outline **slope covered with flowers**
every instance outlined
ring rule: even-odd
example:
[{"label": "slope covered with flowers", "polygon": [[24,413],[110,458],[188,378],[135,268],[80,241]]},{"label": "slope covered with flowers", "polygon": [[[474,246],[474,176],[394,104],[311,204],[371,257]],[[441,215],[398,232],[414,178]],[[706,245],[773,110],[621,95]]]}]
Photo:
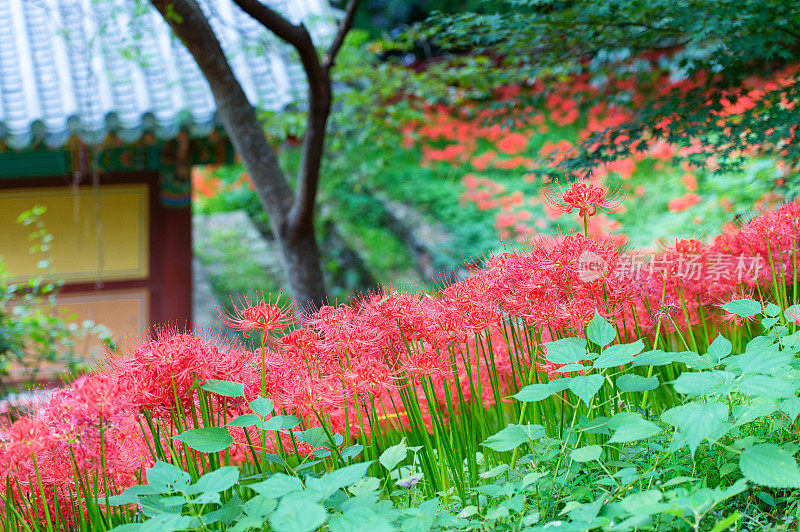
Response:
[{"label": "slope covered with flowers", "polygon": [[[673,80],[658,67],[648,66],[644,71],[612,78],[587,74],[496,87],[491,102],[463,101],[450,105],[412,100],[420,116],[402,126],[402,146],[443,179],[450,179],[454,171],[460,175],[462,187],[461,202],[493,218],[498,236],[504,240],[523,241],[535,232],[556,231],[566,223],[557,210],[550,208],[544,193],[553,175],[564,175],[559,165],[576,156],[582,144],[599,135],[617,146],[635,145],[624,155],[610,155],[607,161],[592,168],[592,179],[605,182],[631,196],[626,208],[612,215],[595,217],[591,229],[595,232],[628,232],[642,245],[666,236],[714,233],[731,214],[778,204],[788,190],[785,185],[792,169],[789,162],[760,159],[764,146],[753,143],[739,155],[751,159],[743,175],[711,175],[719,166],[716,153],[696,139],[687,138],[680,144],[656,138],[649,133],[635,140],[624,134],[611,138],[616,128],[633,120],[634,108],[649,100],[682,93],[702,85],[703,79]],[[720,111],[710,113],[709,121],[745,122],[754,101],[767,100],[780,89],[797,81],[797,67],[790,67],[765,78],[748,79],[741,88],[709,99],[719,102]],[[699,123],[685,129],[703,131]],[[654,123],[655,130],[668,126]],[[771,137],[763,143],[776,143]]]},{"label": "slope covered with flowers", "polygon": [[[413,423],[431,424],[428,401],[446,402],[448,397],[476,397],[485,407],[498,406],[521,385],[515,366],[556,379],[558,366],[530,346],[520,348],[511,328],[518,325],[530,328],[537,343],[582,332],[596,312],[613,322],[624,336],[703,324],[703,334],[711,335],[708,323],[721,324],[727,317],[715,305],[746,295],[761,300],[765,291],[792,299],[779,286],[797,285],[800,203],[790,203],[707,242],[681,240],[653,254],[627,249],[620,237],[588,236],[578,233],[554,237],[536,236],[522,249],[491,256],[467,278],[433,293],[414,295],[389,291],[294,319],[290,310],[265,301],[245,302],[225,320],[233,329],[263,334],[262,347],[252,350],[222,342],[207,334],[163,333],[120,357],[110,358],[104,368],[63,389],[29,415],[0,429],[0,470],[5,492],[24,497],[42,489],[50,503],[48,511],[58,510],[66,518],[81,510],[70,503],[76,492],[75,471],[90,475],[114,492],[135,484],[155,458],[147,436],[147,423],[162,423],[165,439],[199,423],[188,413],[197,407],[193,386],[211,380],[231,380],[244,384],[244,399],[214,398],[214,410],[231,419],[246,412],[246,399],[270,397],[279,413],[298,415],[308,427],[324,422],[348,438],[379,429],[376,424],[401,427]],[[242,460],[247,453],[283,447],[302,454],[314,448],[291,441],[286,433],[274,440],[261,440],[247,428],[231,427],[230,461]],[[604,198],[584,194],[586,183],[578,183],[556,195],[553,207],[585,209],[586,223]],[[419,397],[422,419],[410,419],[402,397],[409,384]]]}]

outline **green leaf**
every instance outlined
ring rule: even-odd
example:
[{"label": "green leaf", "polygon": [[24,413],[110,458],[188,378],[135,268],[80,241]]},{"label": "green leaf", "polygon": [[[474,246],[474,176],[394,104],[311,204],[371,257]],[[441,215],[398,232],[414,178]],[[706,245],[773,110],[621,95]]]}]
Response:
[{"label": "green leaf", "polygon": [[578,462],[583,462],[597,460],[599,459],[602,453],[602,447],[598,445],[590,445],[575,449],[571,453],[571,458]]},{"label": "green leaf", "polygon": [[200,387],[204,390],[226,397],[244,397],[244,388],[243,384],[230,381],[209,379]]},{"label": "green leaf", "polygon": [[739,384],[738,388],[739,392],[746,395],[764,397],[775,399],[792,398],[796,397],[799,385],[779,378],[763,375],[747,375]]},{"label": "green leaf", "polygon": [[275,430],[290,429],[299,425],[301,421],[300,419],[292,415],[277,415],[279,416],[274,416],[265,421],[256,423],[257,427],[264,430]]},{"label": "green leaf", "polygon": [[784,311],[784,316],[787,321],[792,322],[796,321],[800,315],[800,305],[796,304],[788,307]]},{"label": "green leaf", "polygon": [[669,364],[674,362],[674,353],[660,350],[651,350],[653,351],[648,351],[635,356],[632,362],[632,366],[657,366]]},{"label": "green leaf", "polygon": [[726,395],[730,393],[735,375],[731,372],[716,370],[714,371],[692,372],[684,372],[672,383],[676,392],[692,396],[701,395]]},{"label": "green leaf", "polygon": [[228,426],[237,427],[246,427],[254,425],[261,421],[260,417],[254,414],[245,414],[239,416],[230,422],[229,421]]},{"label": "green leaf", "polygon": [[379,458],[380,464],[390,471],[394,469],[399,463],[405,460],[408,454],[408,450],[404,438],[399,443],[386,449]]},{"label": "green leaf", "polygon": [[761,303],[750,299],[738,299],[740,300],[735,300],[721,306],[723,309],[740,317],[747,318],[761,313],[762,309]]},{"label": "green leaf", "polygon": [[341,456],[346,462],[353,458],[357,456],[363,451],[364,447],[360,444],[355,444],[349,447],[348,447],[340,452]]},{"label": "green leaf", "polygon": [[262,416],[265,416],[273,412],[274,408],[273,402],[269,399],[262,397],[258,397],[250,402],[249,405],[252,411]]},{"label": "green leaf", "polygon": [[727,405],[717,402],[702,403],[698,402],[694,402],[672,408],[662,413],[661,419],[679,430],[688,443],[692,456],[699,445],[704,439],[717,434],[725,427],[728,417],[729,410]]},{"label": "green leaf", "polygon": [[777,345],[770,344],[757,345],[751,348],[749,343],[746,350],[743,354],[728,358],[726,361],[732,368],[738,368],[744,373],[750,373],[773,374],[781,372],[786,369],[793,358],[793,354],[789,351],[781,351]]},{"label": "green leaf", "polygon": [[[221,508],[203,515],[203,523],[210,523],[219,522],[227,526],[242,515],[244,507],[244,504],[238,495],[234,495],[231,499],[226,502]],[[195,528],[199,527],[195,524]]]},{"label": "green leaf", "polygon": [[604,376],[597,374],[591,375],[577,376],[569,379],[569,389],[579,397],[588,407],[589,402],[599,390],[602,386],[604,381]]},{"label": "green leaf", "polygon": [[268,498],[258,494],[257,496],[249,499],[244,503],[243,512],[249,516],[263,520],[277,508],[277,501],[274,499]]},{"label": "green leaf", "polygon": [[588,340],[601,347],[603,347],[614,341],[616,337],[616,332],[613,326],[599,315],[599,313],[595,313],[595,315],[586,327],[586,335]]},{"label": "green leaf", "polygon": [[[143,495],[150,495],[159,493],[159,491],[148,485],[136,485],[126,489],[122,494],[109,497],[108,502],[111,505],[119,505],[134,504],[139,502],[139,497]],[[105,498],[99,498],[97,503],[105,504]]]},{"label": "green leaf", "polygon": [[779,403],[779,407],[782,412],[787,415],[792,422],[800,415],[800,398],[793,398],[784,400]]},{"label": "green leaf", "polygon": [[337,490],[346,487],[351,486],[366,476],[366,472],[373,461],[367,461],[343,467],[335,470],[325,475],[318,479],[317,489],[323,488],[327,494],[325,498]]},{"label": "green leaf", "polygon": [[324,507],[318,503],[307,498],[299,496],[291,496],[283,499],[269,519],[270,524],[274,530],[280,531],[305,532],[312,532],[324,524],[328,516]]},{"label": "green leaf", "polygon": [[732,526],[735,524],[740,520],[741,520],[741,516],[738,510],[736,510],[730,515],[720,521],[716,522],[714,526],[710,532],[724,532],[736,527]]},{"label": "green leaf", "polygon": [[779,306],[771,302],[766,305],[764,309],[764,313],[766,316],[773,317],[778,316],[780,313],[780,308]]},{"label": "green leaf", "polygon": [[225,466],[209,472],[200,477],[195,484],[189,487],[187,493],[191,494],[206,493],[210,492],[219,493],[232,487],[238,482],[240,474],[238,468],[234,466]]},{"label": "green leaf", "polygon": [[658,377],[654,375],[648,378],[634,374],[625,374],[616,379],[616,387],[622,392],[641,392],[656,389],[659,385]]},{"label": "green leaf", "polygon": [[328,524],[331,532],[394,532],[396,529],[387,518],[368,507],[364,506],[358,506],[340,515],[332,516]]},{"label": "green leaf", "polygon": [[588,354],[586,349],[587,345],[586,340],[582,338],[566,338],[551,342],[546,342],[544,345],[546,349],[546,357],[548,361],[557,364],[567,364],[589,359],[593,356]]},{"label": "green leaf", "polygon": [[740,470],[745,478],[756,484],[773,488],[800,488],[800,470],[792,454],[775,444],[765,443],[756,445],[742,452],[739,463]]},{"label": "green leaf", "polygon": [[613,416],[609,421],[609,428],[615,432],[607,443],[625,443],[642,440],[658,434],[662,430],[654,423],[644,419],[639,415],[634,413],[623,413]]},{"label": "green leaf", "polygon": [[719,333],[710,345],[708,349],[707,353],[711,355],[718,361],[728,356],[732,350],[732,343]]},{"label": "green leaf", "polygon": [[324,447],[330,448],[330,447],[334,446],[324,428],[320,426],[312,427],[300,433],[295,433],[298,440],[304,442],[310,446],[315,448]]},{"label": "green leaf", "polygon": [[234,441],[225,427],[202,427],[204,428],[190,429],[172,438],[184,443],[191,448],[204,453],[212,453],[225,450]]},{"label": "green leaf", "polygon": [[556,393],[566,390],[569,386],[570,378],[563,378],[550,381],[543,384],[535,384],[529,385],[523,388],[516,394],[512,397],[523,402],[533,402],[540,401],[547,398]]},{"label": "green leaf", "polygon": [[567,364],[560,367],[556,369],[552,370],[552,373],[569,373],[579,371],[584,371],[588,368],[579,363],[570,363],[572,364]]},{"label": "green leaf", "polygon": [[146,477],[148,484],[155,492],[162,493],[172,493],[186,490],[190,483],[190,474],[177,467],[159,460],[155,463],[153,467],[146,470]]},{"label": "green leaf", "polygon": [[271,499],[278,499],[290,493],[303,490],[302,482],[296,477],[287,475],[283,473],[275,473],[266,480],[256,483],[247,485],[247,487],[257,492],[258,494]]},{"label": "green leaf", "polygon": [[486,439],[482,445],[499,452],[511,451],[521,445],[541,438],[546,435],[543,425],[522,425],[510,424],[502,430]]},{"label": "green leaf", "polygon": [[601,355],[593,362],[593,367],[598,368],[618,367],[633,362],[634,356],[638,354],[644,349],[644,342],[640,339],[635,342],[627,344],[621,344],[613,345],[602,351]]}]

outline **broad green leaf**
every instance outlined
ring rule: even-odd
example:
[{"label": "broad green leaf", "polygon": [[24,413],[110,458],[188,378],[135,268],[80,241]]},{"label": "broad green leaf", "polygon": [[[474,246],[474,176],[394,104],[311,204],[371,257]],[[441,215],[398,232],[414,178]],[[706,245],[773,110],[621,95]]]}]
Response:
[{"label": "broad green leaf", "polygon": [[602,453],[602,447],[598,445],[590,445],[575,449],[571,453],[571,458],[578,462],[582,462],[591,461],[599,459]]},{"label": "broad green leaf", "polygon": [[728,356],[732,350],[732,343],[719,333],[710,345],[708,349],[707,353],[711,355],[718,361]]},{"label": "broad green leaf", "polygon": [[726,395],[730,393],[735,375],[730,372],[718,370],[713,371],[691,372],[684,372],[672,383],[676,392],[692,396],[703,395]]},{"label": "broad green leaf", "polygon": [[662,500],[663,496],[661,491],[652,488],[651,490],[641,491],[630,494],[620,501],[621,506],[630,513],[635,514],[640,514],[651,515],[661,510],[661,505],[657,504]]},{"label": "broad green leaf", "polygon": [[800,488],[800,470],[792,454],[775,444],[765,443],[756,445],[742,452],[739,463],[740,470],[746,479],[756,484],[773,488]]},{"label": "broad green leaf", "polygon": [[230,381],[209,379],[200,387],[204,390],[226,397],[244,397],[244,388],[243,384]]},{"label": "broad green leaf", "polygon": [[609,421],[609,428],[614,431],[608,443],[625,443],[637,441],[651,437],[662,431],[655,423],[644,419],[633,412],[614,415]]},{"label": "broad green leaf", "polygon": [[320,478],[320,480],[324,482],[326,487],[332,492],[345,487],[351,486],[366,476],[366,473],[373,461],[366,461],[336,469]]},{"label": "broad green leaf", "polygon": [[328,516],[324,507],[320,504],[307,498],[298,496],[290,496],[283,499],[269,519],[270,524],[276,531],[310,532],[315,530],[325,523]]},{"label": "broad green leaf", "polygon": [[787,415],[792,422],[800,415],[800,398],[793,398],[784,400],[779,403],[779,407],[782,412]]},{"label": "broad green leaf", "polygon": [[[229,525],[235,520],[241,516],[244,508],[244,504],[238,495],[234,495],[231,499],[226,502],[221,508],[203,515],[203,523],[213,523],[218,522],[224,525]],[[195,528],[199,528],[199,523],[193,527]]]},{"label": "broad green leaf", "polygon": [[533,402],[540,401],[547,398],[556,393],[566,390],[569,386],[570,378],[563,378],[550,381],[547,383],[529,385],[523,388],[516,394],[512,397],[523,402]]},{"label": "broad green leaf", "polygon": [[259,397],[248,403],[252,411],[262,416],[265,416],[273,412],[274,408],[273,402],[269,399],[263,397]]},{"label": "broad green leaf", "polygon": [[800,330],[790,335],[782,337],[780,340],[781,343],[784,347],[792,349],[800,348]]},{"label": "broad green leaf", "polygon": [[[111,505],[122,505],[138,503],[140,495],[151,495],[160,492],[153,487],[148,485],[136,485],[126,489],[122,494],[109,497],[108,503]],[[98,503],[105,504],[105,497],[98,498]]]},{"label": "broad green leaf", "polygon": [[343,449],[340,453],[343,460],[348,461],[353,458],[357,456],[363,451],[364,447],[360,444],[355,444],[345,449]]},{"label": "broad green leaf", "polygon": [[635,342],[627,344],[621,344],[613,345],[603,350],[599,357],[593,363],[593,367],[598,368],[618,367],[633,362],[634,356],[640,353],[644,348],[644,342],[640,339]]},{"label": "broad green leaf", "polygon": [[170,493],[184,491],[187,489],[190,483],[190,474],[171,464],[158,460],[153,467],[146,470],[146,477],[148,484],[155,492],[162,493]]},{"label": "broad green leaf", "polygon": [[229,421],[228,426],[237,427],[248,427],[256,424],[261,421],[260,416],[253,414],[245,414],[239,416],[230,422]]},{"label": "broad green leaf", "polygon": [[249,516],[265,520],[267,516],[275,510],[277,506],[277,501],[274,499],[268,498],[258,494],[257,496],[249,499],[244,503],[243,512]]},{"label": "broad green leaf", "polygon": [[744,354],[728,358],[726,361],[730,367],[739,369],[744,373],[750,373],[773,374],[781,372],[786,369],[793,358],[793,354],[789,351],[781,351],[777,345],[761,345],[751,348],[749,345]]},{"label": "broad green leaf", "polygon": [[505,428],[485,440],[482,445],[499,452],[510,451],[517,448],[521,445],[546,436],[543,425],[522,425],[510,424]]},{"label": "broad green leaf", "polygon": [[183,442],[191,448],[204,453],[212,453],[225,450],[234,441],[225,427],[204,427],[202,428],[190,429],[178,435],[173,437],[173,439]]},{"label": "broad green leaf", "polygon": [[297,477],[287,475],[283,473],[275,473],[266,480],[256,483],[247,485],[247,487],[255,491],[262,496],[272,499],[278,499],[290,493],[302,490],[303,486]]},{"label": "broad green leaf", "polygon": [[209,472],[200,477],[186,492],[192,494],[205,493],[209,492],[218,493],[226,490],[232,487],[238,482],[240,473],[238,468],[234,466],[225,466]]},{"label": "broad green leaf", "polygon": [[299,425],[301,421],[300,419],[292,415],[278,415],[270,418],[265,421],[256,423],[256,426],[264,430],[275,430],[290,429]]},{"label": "broad green leaf", "polygon": [[599,313],[595,313],[595,315],[586,327],[586,335],[588,340],[601,347],[603,347],[614,341],[616,337],[616,332],[613,326],[599,315]]},{"label": "broad green leaf", "polygon": [[332,448],[333,444],[328,435],[323,427],[318,426],[316,427],[312,427],[304,431],[295,434],[298,440],[304,442],[310,446],[315,448],[322,447]]},{"label": "broad green leaf", "polygon": [[184,516],[172,513],[166,513],[157,515],[143,523],[129,523],[112,529],[117,532],[131,532],[135,531],[148,532],[155,532],[153,531],[166,532],[184,530],[191,527],[195,521],[191,516]]},{"label": "broad green leaf", "polygon": [[789,322],[796,322],[800,316],[800,305],[796,304],[788,307],[784,311],[784,315],[785,319]]},{"label": "broad green leaf", "polygon": [[747,395],[765,397],[775,399],[791,398],[796,397],[798,389],[798,384],[782,379],[764,375],[747,375],[739,384],[738,388],[739,392]]},{"label": "broad green leaf", "polygon": [[653,350],[651,351],[643,352],[634,357],[632,362],[632,366],[657,366],[669,364],[674,361],[673,353],[660,350]]},{"label": "broad green leaf", "polygon": [[567,364],[556,369],[552,370],[552,373],[569,373],[577,371],[583,371],[587,369],[586,367],[579,363],[570,363],[572,364]]},{"label": "broad green leaf", "polygon": [[598,416],[590,420],[582,415],[578,422],[578,426],[582,432],[593,434],[597,433],[606,435],[610,434],[609,429],[609,418],[602,416]]},{"label": "broad green leaf", "polygon": [[778,316],[780,313],[780,308],[779,306],[771,302],[766,305],[764,309],[764,313],[766,316],[773,317]]},{"label": "broad green leaf", "polygon": [[557,364],[567,364],[589,359],[592,355],[588,354],[586,349],[587,345],[586,340],[582,338],[567,338],[551,342],[546,342],[544,345],[546,349],[546,357],[548,361]]},{"label": "broad green leaf", "polygon": [[510,466],[507,464],[501,464],[488,471],[479,474],[479,477],[485,479],[494,478],[504,473],[510,469]]},{"label": "broad green leaf", "polygon": [[732,301],[721,306],[723,309],[740,317],[747,318],[761,313],[762,309],[761,303],[750,299],[740,299]]},{"label": "broad green leaf", "polygon": [[603,385],[604,377],[598,374],[590,375],[577,376],[569,379],[569,390],[576,394],[588,406],[590,401]]},{"label": "broad green leaf", "polygon": [[740,426],[753,421],[772,414],[778,408],[774,401],[764,401],[754,400],[748,404],[738,405],[732,409],[732,416],[735,421],[733,426]]},{"label": "broad green leaf", "polygon": [[634,374],[625,374],[616,379],[616,387],[622,392],[641,392],[656,389],[659,385],[659,381],[657,376],[645,377]]},{"label": "broad green leaf", "polygon": [[678,429],[689,445],[690,451],[693,456],[696,449],[703,440],[718,433],[725,428],[729,411],[727,405],[717,402],[702,403],[694,402],[672,408],[662,413],[660,419]]},{"label": "broad green leaf", "polygon": [[399,443],[386,449],[379,458],[380,464],[390,471],[394,469],[399,463],[405,460],[408,454],[408,450],[404,438]]},{"label": "broad green leaf", "polygon": [[394,532],[396,529],[386,517],[380,514],[371,508],[364,506],[358,506],[347,512],[331,517],[328,524],[331,532]]}]

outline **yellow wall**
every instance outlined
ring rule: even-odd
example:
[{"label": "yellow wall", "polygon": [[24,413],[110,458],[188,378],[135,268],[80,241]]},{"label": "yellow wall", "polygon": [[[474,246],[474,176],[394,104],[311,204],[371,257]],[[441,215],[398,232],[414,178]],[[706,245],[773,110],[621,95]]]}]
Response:
[{"label": "yellow wall", "polygon": [[96,193],[92,187],[58,187],[0,190],[0,255],[11,274],[18,279],[26,279],[36,272],[36,264],[43,257],[29,254],[31,229],[16,222],[16,217],[37,204],[47,205],[47,212],[42,216],[46,228],[53,236],[51,258],[54,277],[70,282],[102,280],[143,279],[149,276],[149,248],[148,186],[144,184],[129,185],[102,185]]}]

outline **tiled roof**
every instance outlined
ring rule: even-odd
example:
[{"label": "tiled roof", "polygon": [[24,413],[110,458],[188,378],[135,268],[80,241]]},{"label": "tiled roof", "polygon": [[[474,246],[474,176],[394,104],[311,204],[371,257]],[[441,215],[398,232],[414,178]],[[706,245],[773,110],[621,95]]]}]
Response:
[{"label": "tiled roof", "polygon": [[[217,126],[215,102],[195,61],[147,0],[0,0],[0,148],[19,150],[35,145],[62,147],[72,135],[78,135],[86,144],[97,145],[111,133],[127,143],[138,139],[147,131],[161,138],[173,138],[182,128],[201,137]],[[302,69],[288,48],[239,9],[231,0],[200,0],[243,88],[253,105],[276,111],[305,95],[305,80]],[[327,0],[261,0],[296,22],[302,19],[308,26],[318,45],[330,38],[334,29],[333,13]]]}]

